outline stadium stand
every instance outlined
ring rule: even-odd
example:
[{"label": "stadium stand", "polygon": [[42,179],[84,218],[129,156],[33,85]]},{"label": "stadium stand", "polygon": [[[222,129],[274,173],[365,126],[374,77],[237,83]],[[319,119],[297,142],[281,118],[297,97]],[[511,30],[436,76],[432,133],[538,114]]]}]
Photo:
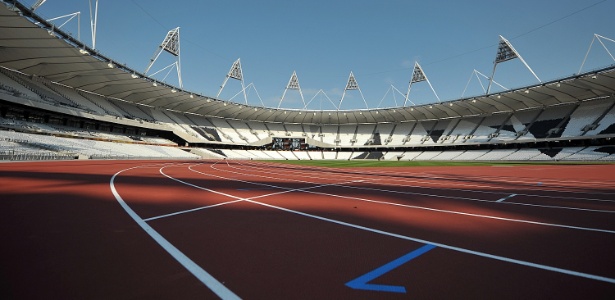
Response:
[{"label": "stadium stand", "polygon": [[[18,157],[22,159],[129,158],[189,158],[292,160],[431,160],[486,161],[498,160],[591,161],[614,160],[615,122],[615,65],[605,68],[496,94],[464,99],[457,99],[444,103],[371,110],[323,111],[264,109],[202,96],[164,84],[152,84],[152,79],[125,66],[107,67],[113,61],[71,37],[18,3],[9,10],[4,1],[0,8],[4,15],[16,15],[8,22],[12,25],[0,28],[0,153],[3,158]],[[12,27],[24,28],[23,35],[32,38],[35,43],[20,43],[3,37],[8,36]],[[45,66],[37,75],[30,72],[26,61],[34,58]],[[44,52],[50,48],[59,49],[62,58],[49,58]],[[75,58],[82,62],[79,67],[72,63]],[[49,31],[57,38],[49,39]],[[17,47],[7,47],[11,43],[17,43]],[[441,109],[430,108],[440,105]]]}]

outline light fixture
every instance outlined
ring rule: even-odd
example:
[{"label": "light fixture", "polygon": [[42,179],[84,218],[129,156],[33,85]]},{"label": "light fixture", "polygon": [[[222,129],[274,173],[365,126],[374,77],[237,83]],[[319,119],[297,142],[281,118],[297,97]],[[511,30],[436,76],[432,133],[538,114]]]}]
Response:
[{"label": "light fixture", "polygon": [[139,76],[133,73],[132,75],[131,73],[131,77],[134,79],[138,78]]},{"label": "light fixture", "polygon": [[172,94],[173,93],[176,93],[178,91],[174,89],[171,89]]},{"label": "light fixture", "polygon": [[453,104],[454,103],[449,103],[449,107],[450,105],[452,108]]},{"label": "light fixture", "polygon": [[497,95],[497,98],[500,99],[501,97],[501,95]]},{"label": "light fixture", "polygon": [[112,62],[110,62],[106,65],[110,68],[114,68],[114,66]]},{"label": "light fixture", "polygon": [[561,87],[561,83],[558,82],[556,85],[556,87]]},{"label": "light fixture", "polygon": [[155,87],[156,87],[159,85],[155,82],[154,82],[151,84]]},{"label": "light fixture", "polygon": [[211,102],[211,99],[207,99],[206,102],[209,103]]},{"label": "light fixture", "polygon": [[476,103],[476,99],[473,99],[472,102],[475,103]]},{"label": "light fixture", "polygon": [[87,50],[83,49],[79,49],[79,52],[84,55],[89,54],[89,52]]},{"label": "light fixture", "polygon": [[227,103],[222,104],[225,106],[227,106]]},{"label": "light fixture", "polygon": [[528,90],[527,88],[524,92],[524,93],[529,94],[530,92],[529,88]]},{"label": "light fixture", "polygon": [[192,94],[189,95],[190,98],[194,98],[194,95]]},{"label": "light fixture", "polygon": [[595,79],[598,77],[595,75],[594,75],[590,78]]}]

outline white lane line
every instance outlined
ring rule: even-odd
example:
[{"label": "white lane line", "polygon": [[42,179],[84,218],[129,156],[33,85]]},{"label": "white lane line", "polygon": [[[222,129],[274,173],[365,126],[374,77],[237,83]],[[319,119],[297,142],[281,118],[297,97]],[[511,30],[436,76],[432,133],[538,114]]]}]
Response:
[{"label": "white lane line", "polygon": [[[405,191],[399,191],[375,188],[351,186],[345,186],[343,187],[354,189],[366,190],[400,194],[417,195],[441,198],[450,199],[454,199],[471,201],[492,203],[495,201],[476,198],[443,195]],[[603,210],[565,206],[547,205],[513,202],[505,202],[506,204],[544,208],[570,210],[591,212],[604,213],[615,213],[615,210]],[[612,200],[606,200],[586,198],[564,197],[566,196],[560,197],[536,195],[519,193],[514,195],[534,197],[549,198],[596,201],[609,202],[615,202]],[[263,168],[254,167],[243,164],[240,165],[247,166],[250,168],[260,170],[259,172],[266,174],[273,174],[280,175],[278,173],[263,171]],[[386,184],[397,186],[423,188],[425,187],[390,184],[391,183]],[[466,190],[452,189],[449,191],[462,191],[473,192],[470,190]],[[309,178],[315,178],[314,176],[296,175],[297,176]],[[239,170],[241,169],[229,165],[230,168]],[[278,179],[279,178],[262,176],[266,178]],[[370,183],[373,181],[364,180],[364,182]],[[492,193],[493,194],[504,194],[500,192]],[[260,176],[253,174],[246,174],[252,176]],[[294,180],[292,181],[305,182],[301,180]],[[491,193],[489,192],[479,192],[482,193]],[[426,188],[430,190],[435,188]],[[316,178],[323,178],[321,176]]]},{"label": "white lane line", "polygon": [[[393,233],[350,223],[310,214],[285,208],[256,201],[245,198],[243,198],[232,196],[232,197],[241,199],[247,202],[295,214],[320,220],[353,228],[402,239],[427,244],[431,244],[441,248],[497,260],[511,263],[540,269],[569,275],[591,279],[615,284],[615,278],[611,278],[602,276],[554,267],[511,258],[500,256],[449,245]],[[170,179],[182,182],[181,180],[170,177]],[[203,173],[202,174],[211,176],[222,177],[214,175]],[[191,186],[195,185],[189,184]]]},{"label": "white lane line", "polygon": [[233,200],[235,201],[230,201],[211,205],[207,206],[200,207],[192,209],[180,211],[172,213],[148,218],[143,220],[147,222],[159,219],[173,216],[197,211],[206,209],[235,203],[243,201],[244,200]]},{"label": "white lane line", "polygon": [[[305,190],[299,192],[322,195],[333,197],[366,202],[388,205],[414,209],[424,210],[442,213],[462,215],[465,216],[492,219],[503,221],[522,223],[544,226],[570,229],[615,234],[615,231],[611,230],[574,226],[561,224],[549,223],[517,219],[499,217],[487,215],[474,214],[470,213],[432,208],[420,206],[396,203],[363,198],[311,191]],[[210,176],[219,178],[247,183],[251,183],[252,182],[248,181],[231,178],[201,172],[193,169],[194,165],[189,167],[190,170],[206,176]],[[225,171],[232,174],[247,175],[239,172],[217,169],[211,166],[213,169],[221,171]],[[274,177],[259,175],[247,174],[249,175],[263,178],[274,179],[280,179]],[[264,185],[274,187],[278,187],[273,185],[258,183],[252,183],[257,185]],[[349,188],[355,188],[351,186],[343,186]],[[179,180],[177,179],[170,178],[174,180]]]},{"label": "white lane line", "polygon": [[[432,184],[438,186],[444,186],[449,187],[450,183],[433,182],[439,179],[452,180],[456,178],[438,177],[431,178],[427,177],[421,180],[401,180],[394,178],[392,178],[390,174],[378,173],[370,173],[371,177],[376,176],[390,176],[386,179],[388,185],[425,189],[431,189],[440,190],[440,187],[411,185],[405,184],[392,184],[391,181],[404,183],[408,182]],[[597,201],[604,202],[615,202],[615,200],[581,197],[559,196],[553,196],[534,194],[520,194],[520,195],[544,198],[570,199],[575,200]],[[583,194],[606,195],[615,195],[615,193],[587,192],[564,191],[553,189],[548,189],[543,186],[539,191],[544,192],[551,192],[569,194]],[[491,188],[495,190],[511,190],[509,188],[498,186],[471,184],[462,184],[458,182],[454,185],[458,186],[476,188]],[[451,190],[476,193],[491,194],[506,194],[502,191],[480,191],[469,189],[464,189],[456,188]],[[268,170],[268,169],[256,166],[268,165],[275,166],[275,164],[266,164],[258,162],[252,162],[249,164],[238,162],[239,165],[261,170]],[[331,173],[331,170],[325,169],[308,169],[311,171]],[[294,174],[294,176],[298,176],[310,178],[315,178],[312,176],[300,175]],[[363,173],[346,172],[349,174],[354,174],[364,176]],[[371,181],[381,181],[385,179],[371,179]],[[340,176],[351,176],[349,175],[337,175]],[[412,174],[414,177],[416,174]],[[351,177],[356,178],[356,176]]]},{"label": "white lane line", "polygon": [[354,224],[315,215],[289,209],[252,200],[245,200],[248,202],[276,209],[291,213],[324,221],[341,225],[384,235],[426,244],[430,244],[438,247],[460,252],[497,260],[536,268],[585,278],[611,283],[615,283],[615,278],[611,278],[587,273],[580,272],[554,267],[505,257],[467,249],[463,248],[435,242],[402,235]]},{"label": "white lane line", "polygon": [[[167,167],[167,165],[159,169],[160,174],[168,178],[186,185],[202,190],[218,194],[224,196],[236,199],[237,200],[220,203],[187,210],[179,211],[168,214],[147,218],[143,220],[147,222],[153,220],[199,211],[206,209],[239,202],[243,201],[246,199],[256,199],[298,191],[303,191],[327,186],[336,185],[340,183],[326,184],[322,184],[314,186],[301,188],[286,188],[273,185],[249,182],[247,181],[242,181],[247,183],[266,186],[279,189],[283,189],[283,191],[275,192],[252,197],[246,198],[239,197],[207,188],[192,184],[170,176],[163,172],[163,169]],[[361,182],[363,180],[352,180],[354,181],[343,182],[341,184],[345,184],[357,182]],[[192,170],[190,165],[189,169],[194,172],[200,173],[200,172]],[[240,181],[239,179],[234,181]],[[211,175],[217,177],[219,176]]]},{"label": "white lane line", "polygon": [[200,281],[207,286],[210,290],[223,299],[240,299],[238,296],[194,262],[169,242],[150,226],[128,206],[116,190],[114,181],[117,176],[123,172],[140,167],[133,167],[116,172],[110,179],[110,188],[117,201],[130,217],[168,253],[194,276]]},{"label": "white lane line", "polygon": [[497,200],[496,202],[502,202],[513,197],[517,196],[517,194],[511,194],[507,196]]}]

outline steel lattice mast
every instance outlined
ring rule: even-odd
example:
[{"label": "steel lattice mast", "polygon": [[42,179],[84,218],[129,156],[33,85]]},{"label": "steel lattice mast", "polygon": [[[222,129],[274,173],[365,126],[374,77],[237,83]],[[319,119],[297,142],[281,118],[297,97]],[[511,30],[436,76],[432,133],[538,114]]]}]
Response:
[{"label": "steel lattice mast", "polygon": [[150,60],[150,62],[144,72],[144,75],[148,73],[150,69],[159,57],[163,51],[165,51],[176,57],[176,61],[172,64],[153,74],[152,76],[159,72],[172,66],[174,66],[177,70],[178,79],[180,88],[183,88],[183,84],[181,74],[181,62],[180,39],[180,32],[179,34],[180,27],[170,30],[163,41],[159,46]]},{"label": "steel lattice mast", "polygon": [[514,59],[519,58],[520,60],[533,75],[539,82],[542,82],[517,51],[514,48],[510,42],[500,35],[499,37],[500,39],[492,73],[486,93],[489,94],[491,86],[492,86],[493,80],[497,65],[499,63]]}]

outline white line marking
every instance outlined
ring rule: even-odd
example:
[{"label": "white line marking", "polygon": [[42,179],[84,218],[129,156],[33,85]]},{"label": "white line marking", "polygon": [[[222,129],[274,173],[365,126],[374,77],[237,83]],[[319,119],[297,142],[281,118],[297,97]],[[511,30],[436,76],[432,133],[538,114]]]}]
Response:
[{"label": "white line marking", "polygon": [[[402,184],[392,184],[391,181],[400,182],[404,182],[426,183],[438,186],[450,186],[450,182],[437,182],[443,180],[450,181],[452,180],[459,181],[454,178],[442,177],[438,177],[435,175],[430,175],[436,177],[426,177],[430,174],[424,174],[425,177],[421,180],[400,180],[395,178],[391,178],[391,174],[377,173],[370,173],[370,175],[377,176],[390,176],[386,179],[388,185],[408,187],[423,189],[431,189],[440,190],[440,187],[426,186],[421,186]],[[536,197],[580,200],[610,202],[615,202],[615,200],[602,199],[582,197],[555,196],[551,196],[535,194],[518,194],[520,195]],[[615,195],[615,193],[587,192],[564,191],[553,189],[546,189],[544,187],[537,191],[570,194],[583,194],[606,195]],[[477,188],[490,188],[496,190],[508,190],[509,188],[493,185],[464,184],[456,182],[455,185],[459,186]],[[239,165],[261,170],[267,170],[261,167],[256,167],[256,165],[267,165],[276,166],[276,164],[267,164],[260,162],[252,162],[249,164],[238,162]],[[480,191],[469,189],[448,189],[450,190],[488,194],[505,194],[505,192],[489,191]],[[332,173],[329,168],[323,168],[321,169],[309,169],[312,171]],[[347,174],[365,175],[362,173],[358,173],[348,171]],[[508,181],[493,181],[492,184],[499,184]],[[312,178],[321,178],[312,176],[298,175],[293,175],[298,176]],[[410,176],[417,177],[417,174],[411,173]],[[378,181],[384,179],[372,179],[372,181]],[[338,175],[348,177],[351,175]],[[487,180],[493,180],[490,178],[484,178]],[[530,181],[525,182],[530,184]],[[604,183],[608,186],[609,183]]]},{"label": "white line marking", "polygon": [[[325,193],[312,191],[302,190],[301,192],[322,195],[339,198],[361,201],[380,204],[402,207],[416,209],[438,212],[442,213],[455,214],[473,217],[492,219],[513,222],[531,224],[536,225],[588,231],[607,233],[611,234],[615,234],[615,231],[611,230],[594,228],[583,227],[568,225],[533,221],[518,219],[507,218],[485,215],[475,214],[463,212],[438,209],[420,206],[412,205],[381,201],[363,198]],[[205,173],[192,169],[194,165],[189,167],[190,170],[197,173],[208,176],[247,183],[251,181],[247,181],[231,178]],[[230,173],[242,175],[247,175],[242,173],[233,171],[217,169],[212,165],[211,167],[219,171],[224,171]],[[273,179],[279,179],[274,177],[260,175],[248,174],[248,175],[257,177]],[[252,183],[258,185],[264,185],[272,187],[283,188],[273,185],[257,183]],[[348,188],[357,188],[350,186],[341,186]]]},{"label": "white line marking", "polygon": [[[186,185],[202,190],[233,198],[237,200],[191,209],[153,217],[143,220],[147,221],[174,216],[197,211],[209,208],[240,202],[246,199],[255,199],[298,191],[302,191],[327,186],[336,185],[340,183],[328,184],[322,184],[314,186],[301,188],[288,188],[271,185],[238,180],[233,180],[257,185],[261,185],[280,189],[284,189],[284,191],[275,192],[248,198],[243,198],[232,195],[203,187],[192,184],[172,177],[163,172],[163,169],[167,167],[167,165],[159,169],[160,174],[168,178]],[[361,182],[363,180],[353,180],[355,181],[343,182],[342,184],[357,182]],[[190,165],[189,169],[194,172],[201,173],[197,171],[192,170]],[[214,175],[209,176],[220,177]]]},{"label": "white line marking", "polygon": [[511,263],[527,266],[550,271],[606,282],[611,283],[615,283],[615,278],[612,278],[575,271],[539,264],[505,257],[471,250],[459,247],[452,246],[431,241],[410,237],[363,226],[327,218],[289,209],[251,200],[245,200],[248,202],[276,209],[320,220],[337,224],[362,230],[402,239],[421,243],[434,245],[438,247],[460,252]]},{"label": "white line marking", "polygon": [[498,200],[495,202],[502,202],[513,197],[517,196],[517,194],[511,194]]},{"label": "white line marking", "polygon": [[[264,203],[244,198],[232,196],[234,198],[238,198],[251,203],[280,210],[291,213],[324,221],[349,227],[380,234],[421,243],[430,244],[443,248],[455,251],[506,262],[565,274],[580,277],[611,283],[615,283],[615,278],[612,278],[575,271],[534,263],[505,257],[467,249],[416,238],[406,236],[350,223],[310,214],[285,208]],[[168,178],[183,183],[181,180],[168,176]],[[202,174],[211,176],[220,177],[215,175],[200,173]],[[195,185],[189,184],[191,186]]]},{"label": "white line marking", "polygon": [[143,220],[147,222],[154,220],[173,216],[187,213],[206,209],[235,203],[243,201],[244,200],[235,200],[231,201],[205,206],[187,210],[175,212],[173,213],[151,217]]},{"label": "white line marking", "polygon": [[[349,186],[345,186],[347,188],[377,191],[383,192],[414,195],[419,195],[442,198],[492,203],[494,200],[488,200],[475,198],[452,196],[404,191],[398,191],[374,188]],[[615,213],[613,210],[603,210],[584,208],[565,206],[545,205],[514,202],[505,202],[505,204],[545,208],[582,211],[602,213]],[[519,193],[515,195],[534,197],[581,200],[608,202],[614,202],[613,200],[609,200],[586,198],[581,198],[561,196],[561,197]],[[388,182],[386,183],[389,185],[418,188],[421,189],[435,189],[437,188],[392,184]],[[252,169],[262,170],[258,172],[268,174],[280,174],[271,172],[263,171],[263,168],[254,167],[249,165],[241,164],[242,166],[246,166]],[[478,191],[478,193],[499,194],[504,194],[501,192],[492,192]],[[449,191],[456,191],[473,192],[472,190],[449,189]],[[295,175],[297,176],[309,178],[323,178],[321,177]],[[294,179],[292,181],[305,182],[305,181]],[[278,179],[279,178],[262,176],[261,177]],[[239,168],[228,165],[230,168],[239,169]],[[253,174],[247,174],[251,176],[260,176]],[[366,180],[363,182],[371,182]]]},{"label": "white line marking", "polygon": [[110,179],[110,188],[117,201],[133,220],[165,250],[200,281],[207,286],[210,290],[223,299],[240,299],[239,297],[212,276],[189,258],[169,242],[150,226],[133,211],[121,197],[117,191],[114,182],[116,177],[123,172],[140,167],[133,167],[116,172]]}]

